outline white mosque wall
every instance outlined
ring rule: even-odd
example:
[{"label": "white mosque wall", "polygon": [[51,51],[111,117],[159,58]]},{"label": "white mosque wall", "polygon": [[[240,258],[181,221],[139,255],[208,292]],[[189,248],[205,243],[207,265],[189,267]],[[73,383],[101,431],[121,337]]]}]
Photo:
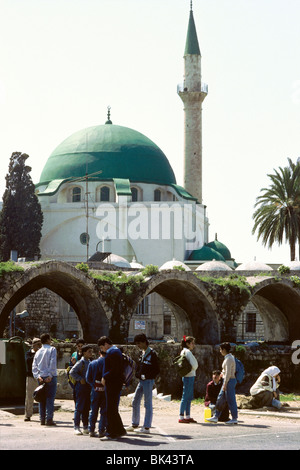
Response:
[{"label": "white mosque wall", "polygon": [[[207,222],[204,206],[196,204],[192,201],[139,201],[135,202],[129,201],[127,196],[120,197],[118,202],[89,202],[87,215],[86,205],[84,201],[59,203],[60,200],[68,200],[68,189],[65,184],[58,195],[40,197],[44,218],[41,245],[42,259],[60,259],[68,261],[87,261],[87,256],[93,255],[96,251],[109,251],[132,261],[133,257],[143,265],[152,264],[160,266],[165,262],[175,258],[180,261],[186,259],[187,252],[200,247],[207,241]],[[88,255],[84,237],[87,232],[89,236],[89,251]]]}]

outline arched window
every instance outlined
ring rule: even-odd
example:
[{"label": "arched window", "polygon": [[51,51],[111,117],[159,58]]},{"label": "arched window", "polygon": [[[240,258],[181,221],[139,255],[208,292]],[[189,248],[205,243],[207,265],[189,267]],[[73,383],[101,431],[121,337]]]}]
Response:
[{"label": "arched window", "polygon": [[110,199],[110,188],[106,186],[102,186],[104,187],[101,187],[100,192],[100,201],[109,201]]},{"label": "arched window", "polygon": [[158,189],[157,188],[154,192],[154,201],[161,201],[161,191]]},{"label": "arched window", "polygon": [[132,197],[132,201],[134,202],[138,201],[138,189],[134,187],[131,188]]},{"label": "arched window", "polygon": [[72,202],[80,202],[81,200],[81,188],[79,187],[74,187],[72,190]]}]

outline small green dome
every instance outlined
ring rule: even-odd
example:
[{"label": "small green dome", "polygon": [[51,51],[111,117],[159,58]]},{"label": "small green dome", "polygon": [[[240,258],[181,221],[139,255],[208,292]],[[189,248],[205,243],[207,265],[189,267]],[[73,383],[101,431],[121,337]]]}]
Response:
[{"label": "small green dome", "polygon": [[226,260],[230,260],[232,259],[231,254],[228,248],[222,243],[217,240],[217,237],[213,242],[207,243],[209,244],[205,245],[215,250],[221,254],[224,258]]},{"label": "small green dome", "polygon": [[87,171],[89,175],[102,171],[94,177],[100,180],[108,180],[114,178],[128,179],[133,182],[141,182],[159,184],[176,184],[176,179],[171,166],[166,156],[157,145],[144,135],[132,129],[112,124],[110,120],[104,125],[94,126],[76,132],[62,142],[50,155],[40,176],[40,183],[44,183],[73,177],[84,177]]},{"label": "small green dome", "polygon": [[189,257],[189,260],[198,261],[210,261],[214,260],[219,261],[225,261],[225,259],[222,255],[222,254],[207,245],[204,245],[201,249],[193,250]]}]

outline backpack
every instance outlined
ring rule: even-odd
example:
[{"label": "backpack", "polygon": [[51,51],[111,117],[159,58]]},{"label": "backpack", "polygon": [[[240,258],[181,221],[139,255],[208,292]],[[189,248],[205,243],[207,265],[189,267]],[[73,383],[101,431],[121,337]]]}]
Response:
[{"label": "backpack", "polygon": [[239,384],[243,381],[245,374],[244,366],[242,362],[238,359],[235,357],[236,368],[236,372],[235,374],[238,385]]},{"label": "backpack", "polygon": [[73,366],[68,366],[66,370],[68,382],[71,387],[74,388],[76,384],[76,380],[70,375],[70,370],[71,370]]},{"label": "backpack", "polygon": [[182,377],[183,377],[189,373],[191,371],[192,367],[190,363],[184,354],[181,355],[176,357],[175,358],[173,361],[173,366],[174,366],[177,373]]},{"label": "backpack", "polygon": [[123,353],[122,352],[123,364],[123,382],[127,388],[129,386],[132,380],[135,375],[136,369],[136,364],[134,360],[127,355]]}]

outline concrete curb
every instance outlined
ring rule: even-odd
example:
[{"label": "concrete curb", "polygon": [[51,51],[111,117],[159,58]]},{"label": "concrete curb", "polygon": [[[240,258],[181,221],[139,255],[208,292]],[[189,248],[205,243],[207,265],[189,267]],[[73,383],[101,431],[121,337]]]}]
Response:
[{"label": "concrete curb", "polygon": [[264,411],[246,410],[242,410],[238,409],[238,411],[239,415],[243,415],[243,414],[255,416],[261,416],[270,417],[283,418],[296,419],[300,419],[300,412],[298,413],[285,413],[278,411],[279,412],[273,411]]}]

